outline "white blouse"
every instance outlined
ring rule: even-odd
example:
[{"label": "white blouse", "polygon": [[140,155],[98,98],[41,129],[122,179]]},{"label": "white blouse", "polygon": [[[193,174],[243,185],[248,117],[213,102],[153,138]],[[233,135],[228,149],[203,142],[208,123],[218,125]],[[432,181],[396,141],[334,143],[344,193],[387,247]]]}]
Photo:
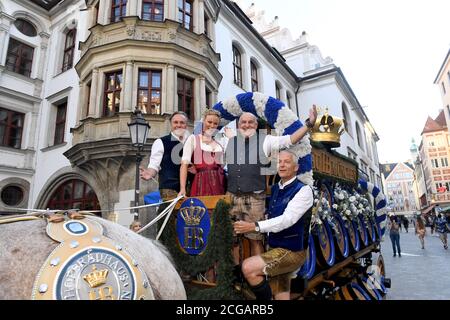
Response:
[{"label": "white blouse", "polygon": [[[183,148],[182,162],[190,164],[192,164],[191,159],[192,161],[192,156],[196,147],[196,140],[197,140],[195,135],[190,135],[186,141]],[[202,141],[201,136],[200,138],[201,143],[200,147],[202,151],[211,152],[221,152],[220,156],[216,155],[216,159],[219,163],[223,163],[223,154],[224,150],[222,146],[216,141],[214,139],[215,143],[208,144]]]}]

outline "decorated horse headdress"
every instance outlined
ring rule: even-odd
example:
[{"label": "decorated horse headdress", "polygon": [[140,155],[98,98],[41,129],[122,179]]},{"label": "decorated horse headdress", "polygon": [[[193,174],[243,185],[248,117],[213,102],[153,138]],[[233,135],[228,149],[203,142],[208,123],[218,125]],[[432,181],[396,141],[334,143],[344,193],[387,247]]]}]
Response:
[{"label": "decorated horse headdress", "polygon": [[[257,117],[267,121],[271,128],[275,129],[279,133],[283,135],[290,135],[303,126],[302,122],[298,118],[289,107],[285,106],[283,102],[277,99],[258,92],[250,92],[237,95],[214,105],[213,109],[219,111],[222,118],[232,121],[239,117],[242,113],[247,112],[251,113]],[[312,158],[311,153],[311,147],[308,133],[299,142],[290,148],[299,158],[299,168],[297,174],[298,179],[305,184],[313,186]]]}]

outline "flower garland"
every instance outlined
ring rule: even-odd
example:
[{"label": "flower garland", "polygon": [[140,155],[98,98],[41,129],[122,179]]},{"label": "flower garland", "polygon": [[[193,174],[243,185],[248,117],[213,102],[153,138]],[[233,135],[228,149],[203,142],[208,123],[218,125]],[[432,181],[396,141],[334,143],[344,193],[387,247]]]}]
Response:
[{"label": "flower garland", "polygon": [[358,214],[357,209],[355,203],[356,197],[352,195],[346,190],[341,187],[337,182],[334,188],[334,196],[335,202],[332,207],[337,212],[341,215],[342,219],[346,222],[356,219]]},{"label": "flower garland", "polygon": [[[347,226],[350,221],[354,221],[357,222],[357,217],[361,215],[368,226],[369,220],[374,221],[380,225],[382,236],[385,230],[385,225],[386,214],[380,210],[385,206],[384,196],[377,187],[370,183],[360,180],[359,185],[359,190],[348,191],[343,188],[337,183],[334,189],[335,204],[332,207],[341,215]],[[376,209],[374,210],[371,206],[369,200],[362,194],[370,191],[375,200]]]},{"label": "flower garland", "polygon": [[[271,128],[275,128],[278,134],[287,135],[292,134],[304,125],[301,122],[289,108],[282,101],[258,92],[250,92],[237,95],[214,105],[213,109],[220,112],[222,118],[231,121],[236,119],[244,112],[249,112],[257,117],[267,121]],[[299,157],[299,168],[297,174],[297,178],[303,183],[312,186],[313,182],[311,147],[308,133],[296,144],[289,149]]]},{"label": "flower garland", "polygon": [[312,231],[316,226],[322,225],[325,220],[327,221],[330,226],[335,232],[336,234],[340,234],[339,229],[332,213],[332,209],[328,200],[322,193],[315,189],[314,192],[314,204],[313,213],[311,221],[311,227]]}]

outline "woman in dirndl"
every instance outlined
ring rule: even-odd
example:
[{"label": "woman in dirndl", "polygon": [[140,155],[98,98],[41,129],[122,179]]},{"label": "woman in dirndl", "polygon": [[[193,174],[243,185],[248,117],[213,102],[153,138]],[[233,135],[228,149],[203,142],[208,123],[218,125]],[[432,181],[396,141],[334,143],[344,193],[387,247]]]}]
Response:
[{"label": "woman in dirndl", "polygon": [[186,195],[186,183],[188,170],[195,174],[190,191],[190,197],[199,196],[204,196],[221,195],[225,193],[225,180],[223,168],[223,159],[224,151],[222,145],[214,139],[220,120],[220,113],[214,110],[208,109],[204,114],[202,124],[202,133],[197,135],[191,135],[187,140],[183,148],[183,153],[180,171],[180,191],[179,195]]}]

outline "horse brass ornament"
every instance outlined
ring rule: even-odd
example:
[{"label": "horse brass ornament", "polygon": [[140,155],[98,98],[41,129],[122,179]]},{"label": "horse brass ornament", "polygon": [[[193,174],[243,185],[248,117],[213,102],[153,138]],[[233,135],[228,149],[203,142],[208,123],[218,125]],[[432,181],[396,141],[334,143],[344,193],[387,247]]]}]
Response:
[{"label": "horse brass ornament", "polygon": [[64,216],[64,221],[56,220],[49,220],[46,231],[49,237],[61,243],[51,253],[44,263],[36,277],[32,293],[32,299],[41,300],[55,299],[60,300],[120,300],[153,299],[153,293],[145,273],[138,267],[138,263],[119,245],[103,235],[103,227],[95,221],[73,216],[74,220]]}]

